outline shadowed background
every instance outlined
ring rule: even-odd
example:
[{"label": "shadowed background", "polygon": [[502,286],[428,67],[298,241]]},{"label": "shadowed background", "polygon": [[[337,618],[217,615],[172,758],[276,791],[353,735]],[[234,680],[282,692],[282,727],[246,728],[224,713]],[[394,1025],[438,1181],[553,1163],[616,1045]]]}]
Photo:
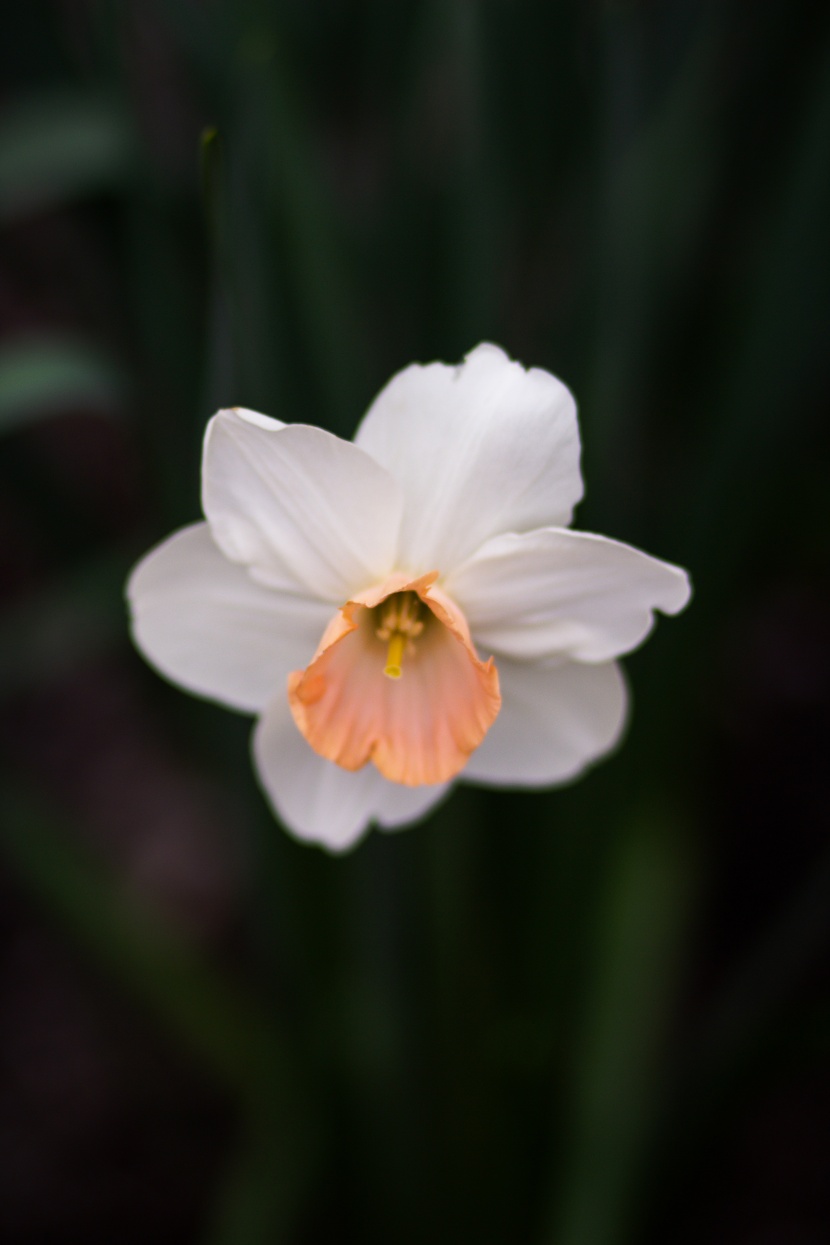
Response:
[{"label": "shadowed background", "polygon": [[[830,385],[830,22],[805,0],[683,0],[335,2],[29,0],[6,16],[0,51],[0,1007],[0,1236],[11,1245],[96,1242],[227,1245],[464,1241],[550,1245],[820,1245],[830,1231],[827,946],[830,939],[827,402]],[[564,378],[579,401],[587,492],[576,522],[690,568],[696,599],[626,662],[635,708],[624,748],[572,788],[530,795],[459,790],[422,828],[372,837],[345,859],[294,844],[271,819],[249,768],[249,721],[170,689],[130,649],[121,594],[128,570],[149,545],[199,514],[199,446],[207,417],[233,403],[349,435],[381,384],[411,360],[456,360],[482,339]]]}]

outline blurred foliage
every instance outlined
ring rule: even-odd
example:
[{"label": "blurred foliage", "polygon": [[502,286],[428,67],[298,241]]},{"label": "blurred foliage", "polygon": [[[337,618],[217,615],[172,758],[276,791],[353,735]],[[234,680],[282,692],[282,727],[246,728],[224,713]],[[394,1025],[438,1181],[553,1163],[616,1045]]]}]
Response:
[{"label": "blurred foliage", "polygon": [[64,95],[38,95],[9,109],[0,128],[0,221],[7,222],[34,212],[123,185],[129,168],[131,131],[127,119],[120,117],[110,103],[67,91]]},{"label": "blurred foliage", "polygon": [[[10,15],[0,50],[0,531],[8,570],[0,596],[0,686],[5,762],[1,841],[10,870],[9,962],[34,921],[76,950],[93,993],[137,1019],[146,1074],[165,1091],[124,1192],[106,1139],[92,1160],[95,1195],[86,1210],[50,1169],[44,1131],[30,1138],[38,1196],[12,1174],[0,1189],[0,1230],[13,1245],[72,1239],[259,1245],[264,1242],[473,1240],[564,1245],[823,1240],[830,1222],[825,1188],[827,1088],[818,1088],[830,1038],[825,957],[830,930],[826,469],[830,380],[830,22],[805,0],[602,2],[197,0],[33,0]],[[636,708],[621,753],[567,791],[516,795],[459,790],[421,829],[370,839],[345,860],[297,846],[269,818],[248,771],[245,723],[165,688],[130,651],[119,594],[130,565],[152,542],[198,514],[199,445],[206,418],[218,405],[241,404],[349,435],[379,386],[412,359],[456,359],[485,338],[563,377],[580,399],[587,497],[577,522],[691,567],[697,599],[627,663]],[[166,1166],[165,1130],[189,1092],[177,1057],[194,1070],[200,1103],[222,1103],[219,1122],[188,1121],[188,1146],[212,1138],[209,1159]],[[3,1135],[15,1137],[13,1108],[0,1108]],[[161,1201],[128,1192],[162,1187]]]},{"label": "blurred foliage", "polygon": [[123,382],[117,371],[109,361],[91,349],[66,342],[50,341],[39,338],[34,342],[0,347],[0,429],[5,432],[26,421],[52,414],[56,411],[82,408],[112,410],[119,404]]}]

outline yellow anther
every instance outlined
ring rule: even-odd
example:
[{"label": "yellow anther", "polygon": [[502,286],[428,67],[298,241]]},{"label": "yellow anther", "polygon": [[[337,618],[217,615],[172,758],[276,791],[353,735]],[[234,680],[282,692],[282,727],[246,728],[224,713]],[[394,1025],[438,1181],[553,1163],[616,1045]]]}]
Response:
[{"label": "yellow anther", "polygon": [[402,674],[402,661],[408,638],[400,632],[395,631],[389,640],[386,665],[384,669],[384,674],[393,679],[399,679]]}]

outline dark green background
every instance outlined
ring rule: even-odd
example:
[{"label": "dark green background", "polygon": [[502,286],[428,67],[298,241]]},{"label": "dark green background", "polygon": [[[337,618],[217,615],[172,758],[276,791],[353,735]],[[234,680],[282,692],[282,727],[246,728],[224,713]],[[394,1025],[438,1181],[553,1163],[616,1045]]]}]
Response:
[{"label": "dark green background", "polygon": [[[467,1241],[538,1245],[816,1245],[830,1233],[827,945],[830,935],[827,488],[830,291],[830,21],[808,2],[405,0],[25,2],[5,15],[0,50],[0,724],[2,743],[0,1235],[11,1245],[173,1242],[226,1245]],[[130,650],[122,601],[124,577],[150,544],[198,515],[198,457],[205,420],[218,405],[240,404],[349,435],[380,385],[411,360],[457,359],[484,338],[563,377],[580,401],[587,496],[576,521],[690,568],[697,596],[627,662],[635,710],[625,747],[574,787],[543,794],[485,794],[462,787],[422,828],[372,837],[345,859],[294,844],[270,818],[248,767],[248,722],[168,688]]]}]

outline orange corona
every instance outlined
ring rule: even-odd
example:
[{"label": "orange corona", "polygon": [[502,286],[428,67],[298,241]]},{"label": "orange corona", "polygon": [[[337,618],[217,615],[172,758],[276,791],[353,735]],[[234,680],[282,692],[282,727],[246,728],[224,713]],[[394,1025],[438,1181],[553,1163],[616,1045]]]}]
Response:
[{"label": "orange corona", "polygon": [[399,574],[346,602],[330,623],[309,666],[288,676],[289,705],[297,726],[315,752],[348,770],[358,770],[370,760],[387,779],[411,786],[445,782],[459,773],[498,715],[501,703],[497,669],[492,658],[483,663],[475,651],[463,612],[436,586],[437,572],[411,579]]}]

